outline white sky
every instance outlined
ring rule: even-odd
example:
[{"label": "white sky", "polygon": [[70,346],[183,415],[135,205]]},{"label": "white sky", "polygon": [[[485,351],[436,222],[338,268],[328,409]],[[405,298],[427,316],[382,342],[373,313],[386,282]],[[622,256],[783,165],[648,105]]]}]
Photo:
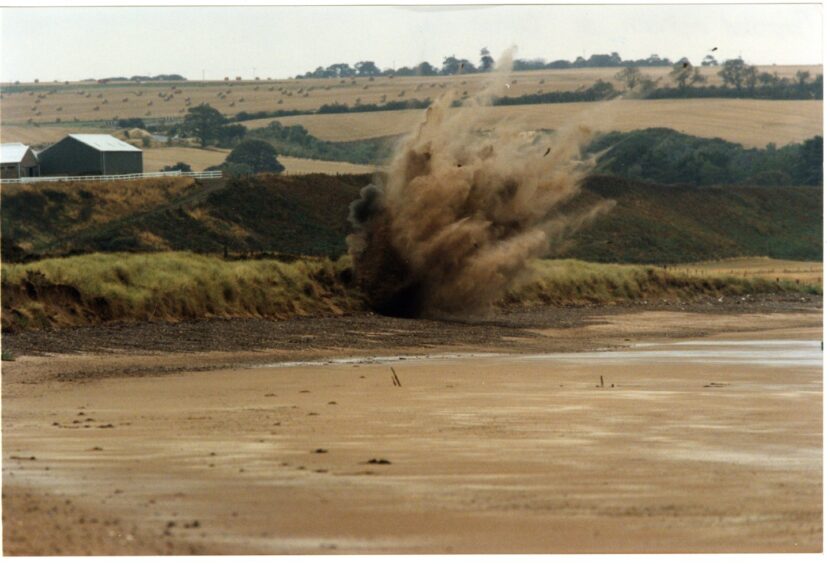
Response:
[{"label": "white sky", "polygon": [[740,56],[752,64],[817,64],[822,62],[822,8],[821,4],[733,5],[674,5],[619,5],[411,7],[351,6],[302,7],[182,7],[0,8],[0,81],[71,80],[121,75],[179,73],[191,79],[214,79],[239,75],[284,78],[338,62],[354,63],[360,60],[374,60],[381,68],[416,64],[424,59],[439,67],[444,56],[452,54],[478,62],[478,50],[486,45],[495,56],[515,44],[520,58],[566,59],[616,51],[625,59],[645,57],[653,53],[674,59],[686,56],[696,64],[716,45],[718,59]]}]

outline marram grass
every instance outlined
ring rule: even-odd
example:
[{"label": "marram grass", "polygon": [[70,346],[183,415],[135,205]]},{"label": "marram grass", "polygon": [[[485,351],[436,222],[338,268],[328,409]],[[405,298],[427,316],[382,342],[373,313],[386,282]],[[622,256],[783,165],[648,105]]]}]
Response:
[{"label": "marram grass", "polygon": [[[129,322],[155,320],[174,321],[215,318],[254,317],[281,319],[303,316],[336,315],[365,310],[362,298],[350,281],[351,262],[347,256],[337,260],[310,258],[289,262],[274,260],[227,261],[218,257],[179,252],[142,254],[99,253],[20,264],[2,264],[3,304],[3,328],[16,329],[87,325],[105,322]],[[612,303],[646,299],[687,299],[702,295],[721,296],[786,292],[822,293],[820,286],[726,276],[694,276],[650,266],[601,264],[572,260],[541,260],[534,263],[532,272],[505,297],[505,303],[570,305],[590,303]]]}]

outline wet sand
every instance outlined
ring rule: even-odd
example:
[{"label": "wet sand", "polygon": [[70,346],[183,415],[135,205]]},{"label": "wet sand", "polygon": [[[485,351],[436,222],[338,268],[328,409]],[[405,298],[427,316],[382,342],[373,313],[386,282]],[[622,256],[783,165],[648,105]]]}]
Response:
[{"label": "wet sand", "polygon": [[[822,551],[822,449],[821,313],[804,311],[718,315],[653,310],[602,316],[575,327],[527,326],[523,335],[505,334],[501,346],[357,347],[298,352],[264,351],[245,357],[248,367],[209,368],[229,363],[229,353],[83,355],[27,357],[3,365],[4,547],[5,554],[330,553],[811,552]],[[153,363],[162,360],[171,369],[154,375]],[[550,345],[564,341],[573,344],[569,353]],[[403,385],[392,385],[392,367]],[[180,371],[189,363],[198,371]]]}]

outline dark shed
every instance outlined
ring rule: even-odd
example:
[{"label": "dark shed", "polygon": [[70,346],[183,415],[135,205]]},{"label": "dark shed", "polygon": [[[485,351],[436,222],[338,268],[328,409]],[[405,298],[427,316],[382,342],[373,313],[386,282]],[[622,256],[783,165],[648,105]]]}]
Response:
[{"label": "dark shed", "polygon": [[102,134],[71,134],[59,142],[38,153],[42,176],[103,175],[143,173],[143,155],[141,150],[110,135]]}]

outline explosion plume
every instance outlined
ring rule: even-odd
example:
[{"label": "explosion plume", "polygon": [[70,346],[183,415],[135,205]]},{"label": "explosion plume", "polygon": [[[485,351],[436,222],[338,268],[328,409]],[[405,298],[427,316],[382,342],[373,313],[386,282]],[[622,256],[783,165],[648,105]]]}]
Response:
[{"label": "explosion plume", "polygon": [[451,316],[481,313],[503,296],[506,290],[529,272],[531,259],[544,255],[553,240],[564,236],[606,206],[569,216],[561,211],[562,205],[575,196],[592,162],[581,155],[592,134],[587,127],[564,127],[551,134],[526,133],[506,120],[486,129],[484,118],[492,97],[504,86],[512,61],[510,52],[502,58],[488,87],[479,95],[454,108],[452,91],[434,101],[417,130],[398,145],[386,175],[380,175],[361,191],[361,197],[350,207],[350,219],[356,231],[347,238],[357,280],[374,310],[387,314],[403,316]]}]

